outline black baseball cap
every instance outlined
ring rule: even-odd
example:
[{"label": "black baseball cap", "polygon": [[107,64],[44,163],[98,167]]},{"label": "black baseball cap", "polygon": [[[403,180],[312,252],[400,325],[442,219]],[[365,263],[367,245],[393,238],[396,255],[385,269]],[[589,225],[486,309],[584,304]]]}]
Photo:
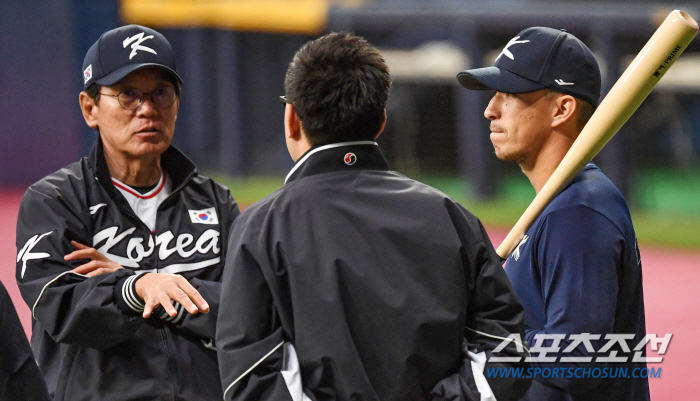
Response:
[{"label": "black baseball cap", "polygon": [[139,25],[127,25],[105,32],[90,48],[85,56],[82,68],[83,72],[84,90],[94,83],[104,86],[109,86],[115,84],[132,72],[141,68],[153,66],[162,68],[168,72],[182,85],[182,80],[177,72],[174,53],[170,44],[164,36],[155,30]]},{"label": "black baseball cap", "polygon": [[597,61],[588,47],[573,35],[565,31],[546,27],[531,27],[522,31],[509,41],[497,58],[493,66],[463,71],[457,75],[458,82],[467,89],[485,90],[490,89],[505,93],[525,93],[547,88],[570,95],[588,102],[594,106],[598,107],[601,91],[601,75]]}]

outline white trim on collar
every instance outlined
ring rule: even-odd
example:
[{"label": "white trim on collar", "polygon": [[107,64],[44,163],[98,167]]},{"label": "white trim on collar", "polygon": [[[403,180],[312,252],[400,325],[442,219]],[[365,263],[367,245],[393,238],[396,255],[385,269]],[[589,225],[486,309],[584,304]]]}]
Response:
[{"label": "white trim on collar", "polygon": [[113,184],[118,188],[140,199],[149,199],[154,197],[158,195],[165,185],[166,179],[164,171],[161,171],[161,175],[159,181],[153,189],[146,193],[142,194],[132,187],[120,181],[113,177],[111,177]]},{"label": "white trim on collar", "polygon": [[334,148],[345,146],[366,145],[373,145],[378,146],[377,142],[373,141],[353,141],[347,142],[335,143],[321,146],[307,153],[302,159],[298,161],[295,165],[290,171],[286,177],[284,183],[286,184],[288,180],[299,167],[313,154],[319,151]]}]

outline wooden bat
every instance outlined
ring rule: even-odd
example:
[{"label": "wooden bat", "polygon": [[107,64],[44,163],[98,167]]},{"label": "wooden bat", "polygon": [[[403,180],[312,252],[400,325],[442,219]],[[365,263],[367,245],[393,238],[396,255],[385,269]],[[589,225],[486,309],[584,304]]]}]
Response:
[{"label": "wooden bat", "polygon": [[608,93],[592,116],[554,172],[498,248],[497,252],[501,258],[506,259],[517,246],[530,226],[554,197],[560,193],[592,158],[596,155],[630,117],[688,45],[698,32],[698,23],[684,11],[674,10],[667,17]]}]

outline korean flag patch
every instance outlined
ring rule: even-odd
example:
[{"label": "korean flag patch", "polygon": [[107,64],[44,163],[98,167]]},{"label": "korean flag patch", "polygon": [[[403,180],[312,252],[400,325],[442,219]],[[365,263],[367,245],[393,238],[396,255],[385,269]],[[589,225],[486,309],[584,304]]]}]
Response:
[{"label": "korean flag patch", "polygon": [[92,77],[92,66],[91,64],[84,70],[83,75],[84,73],[84,84],[88,82]]},{"label": "korean flag patch", "polygon": [[215,208],[207,208],[209,209],[195,210],[189,210],[189,215],[191,219],[192,223],[201,224],[209,224],[213,225],[218,224],[218,217]]}]

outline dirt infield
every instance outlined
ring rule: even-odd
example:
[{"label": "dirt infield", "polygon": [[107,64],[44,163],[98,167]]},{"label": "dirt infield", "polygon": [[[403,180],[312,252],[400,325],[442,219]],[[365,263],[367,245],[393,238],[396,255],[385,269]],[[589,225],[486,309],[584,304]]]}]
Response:
[{"label": "dirt infield", "polygon": [[[661,378],[649,379],[653,401],[677,400],[694,400],[700,392],[700,386],[694,364],[696,360],[700,360],[700,349],[692,336],[700,331],[700,299],[698,288],[700,281],[700,251],[673,251],[642,247],[641,251],[643,266],[647,332],[656,334],[661,337],[667,333],[673,333],[673,339],[662,364],[649,364],[650,368],[662,368]],[[0,271],[0,279],[12,297],[25,330],[29,335],[31,323],[30,310],[21,298],[15,280],[15,261],[16,255],[15,234],[16,218],[22,191],[12,190],[0,191],[0,221],[4,222],[0,227],[0,258],[3,262]],[[506,233],[500,230],[489,230],[493,243],[498,245]]]}]

